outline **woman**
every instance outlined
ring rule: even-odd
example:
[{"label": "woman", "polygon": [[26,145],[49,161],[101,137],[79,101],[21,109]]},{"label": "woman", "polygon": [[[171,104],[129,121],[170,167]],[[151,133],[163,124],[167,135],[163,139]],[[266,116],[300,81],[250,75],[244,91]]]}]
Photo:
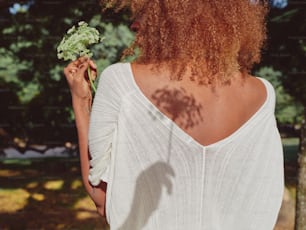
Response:
[{"label": "woman", "polygon": [[236,230],[257,229],[273,229],[281,203],[283,190],[283,170],[282,147],[274,116],[275,96],[272,86],[265,80],[249,75],[251,67],[260,60],[260,51],[266,37],[264,24],[268,4],[257,1],[152,0],[148,1],[107,1],[107,6],[112,6],[118,9],[129,7],[134,21],[133,29],[137,29],[135,41],[125,54],[131,54],[135,49],[139,49],[138,59],[132,63],[118,63],[107,68],[102,74],[90,114],[91,97],[85,71],[89,65],[95,74],[95,66],[93,62],[82,58],[69,64],[65,69],[65,74],[71,89],[73,105],[78,130],[83,180],[87,191],[95,203],[100,214],[106,214],[111,229],[133,230],[142,229],[194,229],[231,229]]}]

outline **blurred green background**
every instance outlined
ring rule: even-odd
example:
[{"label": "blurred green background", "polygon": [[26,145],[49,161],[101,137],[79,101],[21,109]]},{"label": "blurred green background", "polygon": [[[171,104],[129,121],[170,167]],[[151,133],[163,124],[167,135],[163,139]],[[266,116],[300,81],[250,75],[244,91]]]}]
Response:
[{"label": "blurred green background", "polygon": [[[0,229],[106,229],[105,221],[97,216],[93,205],[86,195],[81,184],[78,158],[76,133],[69,90],[62,71],[66,63],[57,59],[56,48],[66,31],[73,25],[82,20],[97,28],[105,38],[103,43],[92,46],[99,73],[109,64],[119,61],[122,50],[130,44],[133,39],[133,34],[129,29],[128,12],[115,13],[110,11],[102,12],[97,0],[82,1],[55,0],[27,1],[0,1],[0,29],[1,33],[0,46]],[[288,194],[288,211],[280,217],[278,229],[293,229],[296,174],[300,132],[306,101],[306,6],[305,1],[290,1],[282,6],[271,4],[271,10],[267,20],[268,39],[261,63],[254,67],[253,74],[267,79],[275,86],[277,97],[276,115],[285,148],[285,163],[286,183]],[[31,150],[42,157],[30,158],[26,156]],[[14,152],[14,157],[9,157],[9,152]],[[42,158],[47,154],[49,158]],[[55,153],[60,157],[54,157]]]}]

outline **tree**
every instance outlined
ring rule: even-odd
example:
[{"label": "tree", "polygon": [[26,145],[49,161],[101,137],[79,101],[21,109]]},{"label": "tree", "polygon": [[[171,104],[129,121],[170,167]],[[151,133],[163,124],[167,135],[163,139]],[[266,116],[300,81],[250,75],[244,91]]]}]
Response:
[{"label": "tree", "polygon": [[[294,97],[289,94],[285,89],[284,85],[282,81],[284,75],[281,71],[276,69],[272,66],[262,66],[256,71],[255,76],[259,76],[264,78],[268,80],[274,87],[276,95],[277,101],[276,99],[276,104],[275,113],[277,121],[280,126],[284,126],[289,125],[293,126],[302,122],[303,108],[300,102],[296,101]],[[286,136],[293,135],[298,132],[294,132],[290,133],[282,134]]]},{"label": "tree", "polygon": [[104,42],[93,47],[94,59],[98,60],[98,68],[100,72],[109,64],[119,61],[121,51],[133,40],[133,34],[129,31],[126,13],[112,14],[108,11],[101,14],[98,1],[94,0],[86,1],[45,1],[0,1],[0,29],[2,36],[0,47],[0,64],[1,120],[0,129],[10,136],[2,145],[7,146],[8,139],[13,144],[12,140],[22,140],[24,147],[33,142],[50,145],[67,142],[76,142],[76,135],[71,107],[70,95],[66,81],[62,74],[65,63],[56,58],[56,48],[62,37],[71,26],[82,20],[97,28],[105,37]]},{"label": "tree", "polygon": [[296,203],[296,224],[295,228],[298,230],[306,229],[306,137],[305,133],[306,129],[305,125],[306,113],[306,72],[305,68],[306,58],[306,7],[304,1],[298,1],[290,2],[289,0],[289,5],[283,9],[272,9],[270,14],[268,26],[269,31],[269,47],[268,51],[265,55],[263,65],[268,66],[273,66],[274,69],[281,72],[280,79],[285,91],[289,93],[297,102],[301,104],[304,111],[304,122],[301,126],[300,150],[298,160],[299,164]]}]

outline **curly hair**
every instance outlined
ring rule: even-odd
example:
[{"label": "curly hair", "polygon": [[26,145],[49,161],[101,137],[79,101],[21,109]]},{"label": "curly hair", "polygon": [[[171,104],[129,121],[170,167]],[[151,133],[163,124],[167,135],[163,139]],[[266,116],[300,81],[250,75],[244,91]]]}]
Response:
[{"label": "curly hair", "polygon": [[134,53],[137,48],[140,52],[135,62],[143,64],[157,64],[157,66],[166,64],[171,67],[173,73],[173,79],[181,79],[188,67],[191,71],[191,79],[196,81],[201,84],[210,84],[216,81],[227,82],[232,74],[238,71],[245,75],[249,73],[254,64],[259,62],[261,57],[261,51],[266,39],[266,31],[265,20],[268,9],[268,5],[266,1],[253,0],[105,0],[101,0],[105,7],[113,7],[116,9],[129,8],[131,12],[131,18],[139,22],[140,26],[135,36],[135,39],[131,46],[125,51],[125,55],[129,55]]}]

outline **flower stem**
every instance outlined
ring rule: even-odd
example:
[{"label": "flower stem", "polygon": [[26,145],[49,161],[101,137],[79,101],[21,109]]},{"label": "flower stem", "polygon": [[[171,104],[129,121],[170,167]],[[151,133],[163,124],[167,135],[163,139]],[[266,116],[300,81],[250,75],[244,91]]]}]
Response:
[{"label": "flower stem", "polygon": [[92,79],[91,76],[90,66],[89,65],[87,70],[88,76],[90,83],[91,86],[93,91],[94,91],[95,94],[96,92],[96,88]]}]

